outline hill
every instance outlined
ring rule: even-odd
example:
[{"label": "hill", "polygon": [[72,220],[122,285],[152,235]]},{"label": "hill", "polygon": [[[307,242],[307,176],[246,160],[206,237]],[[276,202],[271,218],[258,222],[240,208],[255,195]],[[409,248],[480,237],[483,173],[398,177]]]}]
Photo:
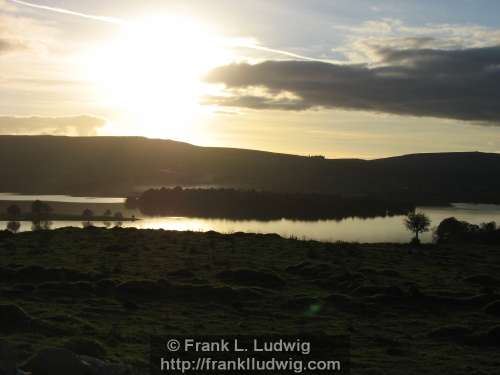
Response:
[{"label": "hill", "polygon": [[0,136],[0,157],[5,166],[0,170],[0,191],[46,194],[101,195],[125,195],[157,186],[197,186],[226,187],[293,192],[313,192],[332,193],[352,196],[369,194],[386,195],[393,197],[414,197],[421,202],[450,201],[496,201],[495,196],[500,187],[500,155],[480,153],[445,153],[409,155],[375,160],[345,159],[327,159],[230,148],[200,147],[181,142],[135,137],[71,137],[49,136]]}]

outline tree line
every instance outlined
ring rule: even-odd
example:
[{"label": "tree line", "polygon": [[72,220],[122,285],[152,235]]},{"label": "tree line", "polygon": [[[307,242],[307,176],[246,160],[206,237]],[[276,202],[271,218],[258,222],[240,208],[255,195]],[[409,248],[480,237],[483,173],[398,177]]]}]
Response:
[{"label": "tree line", "polygon": [[116,226],[121,226],[124,219],[123,213],[119,212],[112,213],[109,209],[105,210],[103,214],[99,216],[96,216],[93,211],[87,208],[83,210],[80,216],[57,215],[49,204],[46,203],[39,200],[37,200],[32,203],[29,212],[23,212],[19,206],[15,204],[8,206],[5,213],[8,221],[6,229],[15,233],[19,231],[21,226],[20,221],[25,220],[32,221],[32,230],[50,229],[52,225],[51,220],[77,218],[82,220],[82,226],[87,227],[93,225],[92,220],[102,220],[105,226],[111,226],[111,221],[114,221]]},{"label": "tree line", "polygon": [[[492,244],[500,244],[500,229],[494,221],[477,224],[472,224],[465,221],[461,221],[452,216],[441,221],[439,225],[435,229],[433,235],[435,243],[440,244],[463,243]],[[431,220],[424,213],[418,212],[411,212],[404,218],[403,222],[406,228],[415,235],[411,242],[416,245],[420,244],[419,234],[430,231]]]},{"label": "tree line", "polygon": [[349,217],[358,217],[367,218],[381,216],[405,214],[414,209],[414,205],[410,203],[393,201],[376,197],[364,196],[348,197],[331,194],[307,193],[291,193],[249,190],[223,189],[205,189],[176,187],[170,188],[150,189],[135,197],[126,198],[126,206],[130,209],[139,209],[143,214],[153,216],[183,216],[240,219],[254,219],[269,220],[285,218],[290,219],[304,220],[335,219],[339,220]]}]

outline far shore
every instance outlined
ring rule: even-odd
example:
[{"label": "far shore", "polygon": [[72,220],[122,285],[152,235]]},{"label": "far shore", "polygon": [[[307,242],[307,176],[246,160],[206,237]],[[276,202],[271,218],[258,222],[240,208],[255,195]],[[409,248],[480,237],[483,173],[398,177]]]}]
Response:
[{"label": "far shore", "polygon": [[94,216],[90,218],[76,215],[63,215],[53,214],[49,216],[44,218],[35,218],[31,215],[21,215],[17,217],[10,217],[6,215],[0,215],[0,220],[3,221],[54,221],[52,220],[62,221],[97,222],[115,222],[136,221],[141,220],[135,217],[120,217]]}]

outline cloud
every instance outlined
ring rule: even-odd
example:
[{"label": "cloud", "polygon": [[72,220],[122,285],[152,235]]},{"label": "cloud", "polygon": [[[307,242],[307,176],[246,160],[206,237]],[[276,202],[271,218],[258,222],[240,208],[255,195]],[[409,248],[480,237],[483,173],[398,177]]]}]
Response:
[{"label": "cloud", "polygon": [[95,116],[81,115],[83,116],[61,117],[40,117],[36,116],[28,117],[0,116],[0,134],[24,134],[26,135],[39,134],[89,136],[97,135],[97,131],[106,124],[106,120]]},{"label": "cloud", "polygon": [[30,18],[0,12],[0,56],[7,53],[20,52],[28,52],[45,53],[53,43],[56,31],[52,26],[47,23]]},{"label": "cloud", "polygon": [[[380,60],[376,66],[365,64],[334,64],[306,61],[268,61],[254,65],[246,64],[233,64],[215,68],[204,78],[208,83],[224,84],[230,95],[206,98],[207,103],[230,107],[242,107],[258,109],[302,110],[316,108],[334,108],[370,111],[402,115],[425,116],[461,120],[500,125],[500,84],[500,46],[491,47],[451,50],[423,49],[401,49],[381,48],[377,50]],[[257,87],[267,95],[249,95],[245,90],[253,94]]]},{"label": "cloud", "polygon": [[447,50],[473,48],[479,48],[500,45],[500,29],[470,24],[428,24],[421,26],[408,25],[397,19],[384,18],[364,22],[358,25],[333,25],[334,28],[346,36],[346,43],[333,49],[334,52],[342,54],[352,63],[374,63],[380,59],[376,52],[381,48],[405,49],[420,48],[447,49]]},{"label": "cloud", "polygon": [[5,12],[14,12],[16,11],[16,7],[12,4],[6,2],[9,0],[0,0],[0,11]]},{"label": "cloud", "polygon": [[6,53],[14,51],[20,49],[24,49],[24,46],[20,43],[7,39],[0,38],[0,55]]},{"label": "cloud", "polygon": [[67,15],[80,17],[89,19],[103,22],[119,24],[123,23],[123,21],[117,18],[98,15],[89,14],[70,10],[62,8],[46,6],[32,3],[20,0],[8,0],[11,2],[16,4],[33,8]]},{"label": "cloud", "polygon": [[[44,11],[83,18],[96,21],[120,25],[125,25],[130,22],[116,17],[114,17],[90,14],[76,11],[65,8],[46,6],[33,3],[21,0],[8,0],[9,3]],[[295,53],[280,49],[270,48],[260,44],[256,40],[245,38],[233,38],[232,43],[232,48],[237,47],[272,53],[277,55],[281,55],[298,59],[312,61],[328,61]],[[4,3],[0,0],[0,10]]]},{"label": "cloud", "polygon": [[217,104],[229,107],[243,107],[253,109],[263,109],[296,110],[303,110],[308,109],[307,104],[295,100],[287,99],[279,99],[255,96],[256,95],[244,95],[240,96],[224,97],[213,96],[206,99],[203,103],[209,105]]},{"label": "cloud", "polygon": [[27,43],[17,35],[16,36],[16,31],[19,31],[19,29],[14,29],[12,26],[12,17],[6,16],[0,14],[0,56],[9,53],[16,51],[24,50],[28,48]]}]

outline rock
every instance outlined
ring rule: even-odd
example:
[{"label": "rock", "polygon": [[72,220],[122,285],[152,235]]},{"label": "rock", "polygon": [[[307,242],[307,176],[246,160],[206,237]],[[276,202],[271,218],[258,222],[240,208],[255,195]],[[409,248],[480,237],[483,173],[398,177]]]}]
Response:
[{"label": "rock", "polygon": [[346,310],[350,311],[354,308],[359,307],[359,304],[355,303],[355,301],[349,296],[341,294],[334,294],[336,293],[328,295],[325,299],[325,302],[329,305],[334,307],[340,310]]},{"label": "rock", "polygon": [[112,363],[86,355],[78,355],[70,350],[62,348],[49,348],[41,351],[21,366],[24,370],[33,372],[33,375],[132,375],[132,369],[128,366],[118,363]]},{"label": "rock", "polygon": [[327,264],[323,263],[316,264],[309,262],[303,262],[296,265],[290,266],[286,268],[286,272],[306,278],[317,278],[326,277],[331,275],[332,271],[331,267]]},{"label": "rock", "polygon": [[480,347],[487,346],[500,346],[500,324],[492,327],[488,330],[484,332],[481,332],[477,334],[471,335],[467,338],[466,343],[471,345],[482,346]]},{"label": "rock", "polygon": [[386,353],[391,356],[396,356],[394,357],[402,356],[406,355],[406,351],[400,347],[390,347],[386,349]]},{"label": "rock", "polygon": [[457,341],[462,341],[466,336],[471,334],[471,330],[467,327],[456,325],[450,325],[446,326],[439,327],[435,329],[428,333],[428,337],[435,339],[441,339]]},{"label": "rock", "polygon": [[143,296],[156,296],[161,294],[169,289],[170,285],[166,280],[153,281],[151,280],[134,280],[121,283],[116,288],[116,292],[121,295],[128,296],[128,295]]},{"label": "rock", "polygon": [[9,282],[13,280],[12,279],[16,272],[13,270],[8,268],[0,267],[0,281],[5,281]]},{"label": "rock", "polygon": [[399,305],[402,303],[407,301],[407,299],[402,296],[393,295],[389,294],[381,293],[382,294],[377,294],[367,297],[366,296],[366,301],[374,304],[381,308],[391,305]]},{"label": "rock", "polygon": [[63,344],[64,348],[68,349],[79,355],[85,355],[98,358],[102,358],[106,355],[106,351],[102,345],[96,340],[79,337],[74,337],[69,339]]},{"label": "rock", "polygon": [[132,301],[128,300],[124,300],[120,301],[123,307],[128,310],[137,310],[139,307],[140,306],[136,303]]},{"label": "rock", "polygon": [[381,287],[383,286],[361,286],[353,290],[352,295],[359,296],[365,296],[384,295],[396,297],[403,297],[405,294],[402,289],[397,286]]},{"label": "rock", "polygon": [[94,288],[92,283],[84,281],[78,282],[45,282],[37,286],[39,292],[47,293],[58,296],[60,295],[64,296],[81,297],[88,297],[94,293]]},{"label": "rock", "polygon": [[23,283],[24,284],[16,284],[12,287],[14,288],[25,293],[29,293],[34,291],[35,290],[35,286],[31,284],[27,284]]},{"label": "rock", "polygon": [[422,294],[414,296],[414,299],[422,306],[435,306],[458,307],[464,307],[471,308],[483,306],[487,303],[498,299],[498,296],[494,294],[485,294],[473,296],[463,297],[454,297],[438,295],[429,295]]},{"label": "rock", "polygon": [[464,282],[471,284],[479,285],[485,287],[496,286],[500,285],[500,280],[497,279],[489,275],[483,274],[478,274],[480,275],[475,275],[468,277],[464,279]]},{"label": "rock", "polygon": [[369,286],[361,286],[357,288],[352,291],[352,295],[357,296],[372,296],[378,294],[382,294],[384,293],[386,288],[381,286],[375,286],[371,285]]},{"label": "rock", "polygon": [[405,295],[405,293],[400,287],[396,286],[393,285],[393,286],[386,287],[384,291],[384,294],[391,296],[398,297],[404,297]]},{"label": "rock", "polygon": [[256,286],[264,288],[281,288],[286,285],[285,281],[278,276],[273,274],[260,271],[256,271],[244,269],[240,269],[232,271],[225,271],[219,272],[216,276],[216,278],[226,283],[233,284],[248,286]]},{"label": "rock", "polygon": [[112,244],[107,246],[102,250],[110,252],[118,252],[118,253],[127,251],[127,247],[123,246],[119,244]]},{"label": "rock", "polygon": [[8,230],[2,230],[4,231],[0,231],[0,242],[8,239],[13,237],[14,235],[13,233]]},{"label": "rock", "polygon": [[28,284],[15,284],[10,287],[8,287],[2,290],[0,294],[11,297],[25,296],[26,295],[33,292],[35,289],[34,285]]},{"label": "rock", "polygon": [[5,332],[9,332],[24,331],[30,328],[33,319],[21,308],[19,306],[12,304],[2,304],[0,307],[0,331]]},{"label": "rock", "polygon": [[285,309],[296,309],[303,310],[316,305],[320,305],[318,300],[312,297],[304,296],[296,296],[291,298],[290,298],[281,306]]},{"label": "rock", "polygon": [[89,366],[92,375],[132,375],[132,369],[128,366],[123,364],[106,362],[89,356],[82,355],[80,357],[83,362]]},{"label": "rock", "polygon": [[354,290],[362,285],[364,281],[365,277],[362,273],[353,273],[341,271],[334,275],[317,280],[316,284],[319,286],[328,290],[341,290],[345,291],[350,290]]},{"label": "rock", "polygon": [[9,375],[17,375],[16,365],[15,360],[15,356],[9,344],[5,340],[0,340],[0,374]]},{"label": "rock", "polygon": [[50,271],[41,266],[26,266],[17,270],[14,277],[18,280],[22,282],[36,282],[53,281],[59,279],[59,273]]},{"label": "rock", "polygon": [[500,346],[500,324],[489,329],[486,335],[489,345]]},{"label": "rock", "polygon": [[381,275],[394,278],[400,278],[401,276],[399,272],[391,269],[384,269],[379,272],[377,272]]},{"label": "rock", "polygon": [[496,301],[490,303],[483,308],[483,310],[484,312],[495,316],[500,317],[500,300],[496,300]]},{"label": "rock", "polygon": [[220,287],[215,287],[208,285],[176,285],[169,291],[169,298],[199,302],[204,302],[209,301],[230,304],[237,301],[245,301],[258,299],[262,297],[262,293],[253,288],[242,288]]},{"label": "rock", "polygon": [[91,281],[94,277],[94,275],[64,268],[46,268],[36,265],[19,268],[15,273],[14,278],[22,282],[39,282],[62,281],[70,282],[79,281]]},{"label": "rock", "polygon": [[500,299],[500,296],[496,294],[490,293],[485,293],[487,294],[482,294],[468,297],[464,297],[459,299],[464,305],[472,307],[479,306],[484,306],[484,305]]},{"label": "rock", "polygon": [[49,348],[41,351],[31,358],[23,365],[21,366],[24,370],[31,371],[35,375],[93,375],[98,373],[93,373],[90,365],[81,360],[79,356],[67,349]]},{"label": "rock", "polygon": [[114,280],[110,279],[102,279],[95,283],[95,288],[94,288],[97,294],[104,295],[109,294],[113,292],[117,284]]},{"label": "rock", "polygon": [[363,375],[386,375],[386,372],[380,369],[376,368],[368,368],[364,369],[360,369],[360,374]]},{"label": "rock", "polygon": [[194,278],[195,276],[193,272],[189,270],[185,269],[180,269],[182,270],[173,271],[168,273],[168,276],[176,278],[187,279]]}]

